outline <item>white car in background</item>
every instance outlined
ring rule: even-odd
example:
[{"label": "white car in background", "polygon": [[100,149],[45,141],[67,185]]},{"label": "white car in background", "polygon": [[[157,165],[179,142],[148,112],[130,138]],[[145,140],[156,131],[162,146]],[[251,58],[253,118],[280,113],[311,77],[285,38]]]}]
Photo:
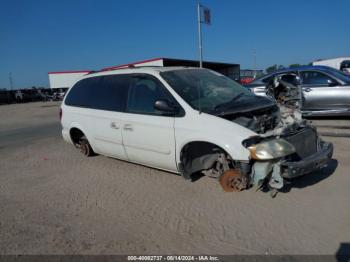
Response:
[{"label": "white car in background", "polygon": [[186,179],[190,179],[193,174],[198,173],[217,178],[225,191],[240,191],[253,185],[262,186],[266,185],[274,194],[284,186],[284,180],[302,175],[324,166],[331,157],[333,150],[332,144],[324,142],[319,138],[315,129],[306,122],[297,117],[294,111],[287,108],[278,107],[276,103],[264,97],[257,96],[232,80],[216,72],[205,69],[177,67],[140,67],[98,72],[83,76],[67,93],[61,107],[61,118],[63,138],[80,149],[82,153],[89,156],[96,153],[180,174]]}]

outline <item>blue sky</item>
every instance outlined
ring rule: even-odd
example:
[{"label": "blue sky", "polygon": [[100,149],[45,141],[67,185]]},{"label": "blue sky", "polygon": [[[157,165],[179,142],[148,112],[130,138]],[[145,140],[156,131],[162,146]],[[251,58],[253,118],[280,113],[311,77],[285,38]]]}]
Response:
[{"label": "blue sky", "polygon": [[[9,72],[12,72],[14,88],[23,88],[33,86],[48,86],[47,72],[53,71],[94,69],[157,57],[169,57],[189,59],[198,59],[196,12],[196,0],[99,0],[58,0],[0,0],[0,88],[9,88]],[[350,0],[302,0],[286,1],[268,0],[264,1],[252,0],[201,0],[202,4],[208,6],[212,12],[212,25],[203,29],[204,60],[240,63],[242,68],[253,68],[253,49],[257,51],[257,67],[263,69],[273,64],[307,63],[315,59],[346,55],[350,55]]]}]

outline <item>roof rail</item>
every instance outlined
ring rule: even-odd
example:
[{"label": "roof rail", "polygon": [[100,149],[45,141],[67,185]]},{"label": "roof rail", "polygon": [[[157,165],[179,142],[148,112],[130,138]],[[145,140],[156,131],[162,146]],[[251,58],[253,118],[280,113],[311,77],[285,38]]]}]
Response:
[{"label": "roof rail", "polygon": [[90,74],[102,72],[118,70],[134,68],[145,68],[149,67],[147,68],[156,67],[162,67],[164,66],[154,65],[150,65],[138,66],[132,65],[128,65],[126,66],[122,66],[106,68],[100,70],[94,71],[89,72],[88,74]]},{"label": "roof rail", "polygon": [[106,71],[119,69],[124,68],[128,68],[130,66],[134,66],[140,64],[156,61],[164,59],[162,58],[153,58],[155,59],[150,59],[141,61],[137,61],[132,63],[124,64],[116,66],[109,67],[101,69],[101,71]]},{"label": "roof rail", "polygon": [[135,66],[131,64],[129,65],[119,66],[104,68],[100,70],[99,71],[99,72],[110,71],[120,69],[130,68],[134,68]]}]

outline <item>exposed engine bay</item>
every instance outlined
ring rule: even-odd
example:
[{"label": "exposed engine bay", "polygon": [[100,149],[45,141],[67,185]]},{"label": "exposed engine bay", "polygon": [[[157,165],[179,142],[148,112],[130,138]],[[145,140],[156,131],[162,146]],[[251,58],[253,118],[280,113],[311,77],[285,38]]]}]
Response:
[{"label": "exposed engine bay", "polygon": [[259,134],[266,136],[273,135],[277,135],[281,133],[289,133],[293,129],[297,128],[301,123],[306,124],[306,121],[302,121],[301,107],[302,99],[300,89],[298,85],[291,84],[292,81],[286,81],[282,78],[295,78],[297,82],[298,76],[293,74],[287,74],[289,75],[284,75],[274,78],[268,83],[266,91],[268,98],[275,102],[275,105],[267,108],[244,112],[240,112],[230,115],[223,116],[224,118],[235,122]]},{"label": "exposed engine bay", "polygon": [[263,134],[276,128],[280,121],[280,114],[278,106],[273,106],[269,107],[248,112],[240,112],[233,114],[229,114],[222,117],[226,119],[232,121],[253,131],[259,134]]},{"label": "exposed engine bay", "polygon": [[288,179],[304,175],[327,165],[328,160],[332,157],[333,149],[333,144],[322,141],[319,137],[315,128],[307,120],[303,119],[301,113],[302,97],[300,87],[297,83],[299,77],[295,74],[289,74],[286,78],[286,75],[273,78],[267,86],[267,95],[271,101],[275,101],[274,105],[265,108],[248,111],[239,111],[222,115],[221,117],[234,122],[247,128],[257,133],[259,135],[245,139],[242,143],[251,153],[251,157],[250,161],[236,161],[223,154],[219,155],[215,163],[212,167],[202,172],[206,175],[217,177],[220,181],[221,185],[225,191],[237,191],[254,186],[258,188],[266,187],[270,190],[272,197],[276,195],[278,191],[282,189]]}]

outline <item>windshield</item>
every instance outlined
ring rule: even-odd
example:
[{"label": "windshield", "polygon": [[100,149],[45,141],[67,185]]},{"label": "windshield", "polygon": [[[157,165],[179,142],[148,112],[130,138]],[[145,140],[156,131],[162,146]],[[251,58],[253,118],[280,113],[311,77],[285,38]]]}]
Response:
[{"label": "windshield", "polygon": [[348,75],[345,73],[339,70],[332,68],[328,69],[327,70],[331,72],[332,76],[333,75],[344,82],[348,84],[350,83],[350,79],[349,75]]},{"label": "windshield", "polygon": [[162,72],[161,75],[168,84],[189,104],[195,109],[197,110],[209,112],[214,110],[219,106],[234,100],[238,100],[245,96],[256,96],[245,88],[229,78],[207,69],[184,69],[182,70],[178,70]]}]

